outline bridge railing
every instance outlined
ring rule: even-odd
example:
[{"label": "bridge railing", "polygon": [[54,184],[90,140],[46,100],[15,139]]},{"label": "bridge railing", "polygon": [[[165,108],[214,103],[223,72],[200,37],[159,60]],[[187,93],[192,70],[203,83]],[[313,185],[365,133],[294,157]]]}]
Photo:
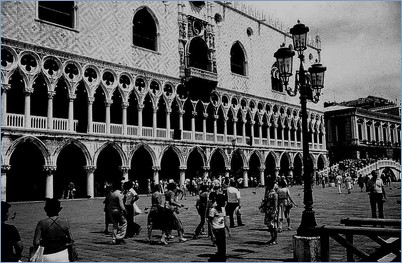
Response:
[{"label": "bridge railing", "polygon": [[386,167],[394,168],[399,171],[400,171],[400,168],[401,164],[395,161],[391,160],[378,160],[378,161],[362,168],[357,171],[357,174],[362,175],[364,175],[363,176],[371,173],[371,171],[380,169]]}]

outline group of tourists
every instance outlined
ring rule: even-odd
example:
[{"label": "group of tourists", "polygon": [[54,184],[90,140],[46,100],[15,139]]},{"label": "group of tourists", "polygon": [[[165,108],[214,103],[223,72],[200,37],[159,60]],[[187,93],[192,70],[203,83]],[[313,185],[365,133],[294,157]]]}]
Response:
[{"label": "group of tourists", "polygon": [[292,230],[290,223],[290,211],[293,206],[296,206],[296,203],[292,200],[286,179],[284,176],[278,177],[280,178],[269,177],[266,183],[266,187],[264,197],[261,204],[259,208],[260,212],[264,213],[264,224],[267,225],[269,231],[271,235],[271,239],[266,244],[273,245],[278,244],[277,238],[279,233],[283,232],[283,223],[286,218],[287,230]]}]

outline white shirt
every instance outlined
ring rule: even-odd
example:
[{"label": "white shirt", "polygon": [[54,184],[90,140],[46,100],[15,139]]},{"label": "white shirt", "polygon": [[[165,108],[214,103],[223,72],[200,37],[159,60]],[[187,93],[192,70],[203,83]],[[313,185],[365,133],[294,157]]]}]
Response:
[{"label": "white shirt", "polygon": [[237,188],[230,186],[227,189],[228,203],[238,203],[240,198],[241,198],[240,192]]},{"label": "white shirt", "polygon": [[222,212],[217,211],[215,207],[211,209],[209,213],[209,217],[212,217],[212,228],[215,229],[223,229],[225,226],[225,221],[224,217],[226,216],[225,210],[226,209],[222,208]]}]

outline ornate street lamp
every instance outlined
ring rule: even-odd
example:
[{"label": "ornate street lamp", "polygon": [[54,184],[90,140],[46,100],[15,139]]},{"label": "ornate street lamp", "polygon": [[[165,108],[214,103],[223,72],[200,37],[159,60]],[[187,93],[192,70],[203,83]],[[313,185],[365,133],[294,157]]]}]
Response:
[{"label": "ornate street lamp", "polygon": [[304,182],[304,197],[303,202],[305,206],[302,215],[301,223],[297,231],[298,236],[312,236],[316,235],[314,231],[316,227],[315,213],[313,209],[312,180],[313,176],[313,163],[309,151],[309,139],[307,119],[307,100],[318,103],[321,90],[324,86],[324,73],[327,69],[317,62],[308,69],[308,72],[304,70],[303,62],[304,58],[303,51],[307,49],[306,39],[309,28],[299,22],[290,30],[293,40],[293,49],[298,52],[298,57],[300,60],[300,66],[296,74],[295,84],[294,88],[288,87],[289,78],[292,74],[292,61],[295,53],[291,48],[282,46],[273,56],[277,59],[279,74],[282,82],[287,92],[291,96],[296,96],[300,91],[300,98],[302,118],[303,153],[303,162],[304,172],[303,176]]}]

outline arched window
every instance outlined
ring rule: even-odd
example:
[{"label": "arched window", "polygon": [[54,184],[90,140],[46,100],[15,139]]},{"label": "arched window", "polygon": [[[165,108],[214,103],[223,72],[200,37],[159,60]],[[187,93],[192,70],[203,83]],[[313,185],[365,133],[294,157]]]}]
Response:
[{"label": "arched window", "polygon": [[244,51],[240,43],[241,42],[237,42],[235,43],[234,43],[231,49],[230,55],[231,57],[231,71],[234,73],[245,76],[247,75],[247,64]]},{"label": "arched window", "polygon": [[189,67],[193,67],[205,70],[209,70],[209,65],[208,52],[209,54],[208,48],[205,42],[202,38],[197,37],[192,40],[190,44],[189,51]]},{"label": "arched window", "polygon": [[38,1],[38,17],[39,19],[67,27],[71,28],[75,28],[75,8],[74,1]]},{"label": "arched window", "polygon": [[272,67],[271,70],[271,78],[272,90],[280,92],[283,92],[283,86],[280,78],[279,75],[278,65],[277,62],[275,62]]},{"label": "arched window", "polygon": [[149,12],[147,8],[144,7],[135,13],[133,21],[133,44],[136,46],[141,47],[155,51],[157,50],[157,29],[156,24],[153,17]]}]

